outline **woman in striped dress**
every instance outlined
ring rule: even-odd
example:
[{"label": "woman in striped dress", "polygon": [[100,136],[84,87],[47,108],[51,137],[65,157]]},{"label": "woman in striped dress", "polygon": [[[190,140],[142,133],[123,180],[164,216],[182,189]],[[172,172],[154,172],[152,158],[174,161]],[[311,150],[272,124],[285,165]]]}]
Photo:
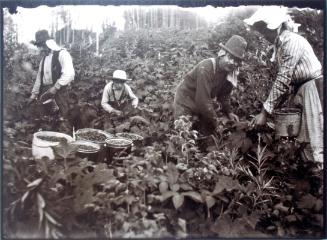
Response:
[{"label": "woman in striped dress", "polygon": [[253,125],[265,125],[268,114],[272,114],[274,109],[290,94],[294,94],[293,100],[295,105],[301,107],[302,112],[300,132],[297,138],[300,142],[308,143],[302,154],[308,160],[323,163],[323,83],[322,66],[308,41],[303,37],[296,33],[297,27],[285,10],[279,7],[273,8],[266,8],[264,7],[260,9],[249,18],[244,21],[254,29],[259,32],[269,41],[275,44],[275,58],[278,68],[277,76],[267,99],[264,103],[262,111],[253,120]]}]

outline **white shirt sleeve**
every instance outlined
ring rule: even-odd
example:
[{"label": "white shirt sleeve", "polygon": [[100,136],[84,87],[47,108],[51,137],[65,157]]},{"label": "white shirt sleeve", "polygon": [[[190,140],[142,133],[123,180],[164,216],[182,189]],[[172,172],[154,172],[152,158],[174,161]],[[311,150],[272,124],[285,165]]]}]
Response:
[{"label": "white shirt sleeve", "polygon": [[126,84],[124,84],[125,88],[125,89],[127,92],[129,96],[132,100],[132,103],[136,105],[138,105],[138,101],[139,101],[137,97],[133,92],[130,86]]},{"label": "white shirt sleeve", "polygon": [[110,113],[111,113],[114,108],[110,106],[111,105],[107,102],[109,102],[110,90],[112,86],[112,82],[108,82],[110,83],[106,84],[105,89],[104,87],[101,103],[101,105],[104,110]]},{"label": "white shirt sleeve", "polygon": [[40,61],[39,66],[39,67],[37,75],[32,91],[32,95],[37,96],[39,94],[41,85],[41,73],[42,63],[44,60],[44,58]]},{"label": "white shirt sleeve", "polygon": [[59,56],[59,61],[61,65],[62,73],[60,77],[55,84],[55,87],[60,88],[60,86],[64,86],[67,85],[74,80],[75,73],[73,65],[72,57],[71,56],[67,50],[64,49],[60,51]]}]

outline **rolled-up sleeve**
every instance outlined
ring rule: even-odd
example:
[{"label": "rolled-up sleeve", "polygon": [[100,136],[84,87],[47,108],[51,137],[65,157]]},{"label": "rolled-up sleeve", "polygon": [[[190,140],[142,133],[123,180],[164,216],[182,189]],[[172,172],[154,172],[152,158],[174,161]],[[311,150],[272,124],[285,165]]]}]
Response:
[{"label": "rolled-up sleeve", "polygon": [[130,86],[126,84],[124,84],[126,90],[130,98],[132,99],[132,103],[136,105],[138,105],[139,100],[138,99],[137,97],[133,92]]},{"label": "rolled-up sleeve", "polygon": [[106,111],[106,112],[111,113],[113,109],[114,108],[110,106],[109,101],[110,91],[112,84],[112,82],[111,82],[107,84],[104,89],[103,92],[101,103],[102,108]]},{"label": "rolled-up sleeve", "polygon": [[40,62],[39,67],[36,79],[31,93],[36,96],[38,95],[40,91],[41,81],[41,72],[42,64],[44,60],[44,57],[41,62],[40,60]]},{"label": "rolled-up sleeve", "polygon": [[296,65],[299,61],[302,55],[301,46],[299,42],[294,38],[289,38],[284,41],[278,49],[279,55],[279,67],[276,79],[271,90],[267,99],[264,104],[264,108],[268,113],[272,113],[275,108],[280,102],[284,95],[288,93],[294,70]]},{"label": "rolled-up sleeve", "polygon": [[62,70],[60,78],[59,78],[55,84],[55,87],[60,88],[61,86],[65,86],[72,82],[74,80],[75,72],[73,65],[73,63],[72,58],[68,51],[64,49],[65,50],[61,50],[59,54],[59,61],[61,65]]}]

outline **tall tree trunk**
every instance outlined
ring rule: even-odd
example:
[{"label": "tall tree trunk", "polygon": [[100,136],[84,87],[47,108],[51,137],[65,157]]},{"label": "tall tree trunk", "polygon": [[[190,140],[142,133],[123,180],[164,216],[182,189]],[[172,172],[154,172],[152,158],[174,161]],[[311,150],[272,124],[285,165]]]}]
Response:
[{"label": "tall tree trunk", "polygon": [[163,8],[162,18],[163,24],[162,24],[164,29],[167,28],[167,11],[169,11],[165,8],[164,10]]},{"label": "tall tree trunk", "polygon": [[70,12],[68,16],[69,17],[68,20],[69,18],[68,24],[69,22],[67,30],[67,43],[70,43],[71,35],[71,24],[72,26],[71,22],[72,20],[71,19]]},{"label": "tall tree trunk", "polygon": [[148,10],[144,10],[142,15],[143,27],[143,28],[147,28],[147,22],[146,19],[147,21],[147,16]]},{"label": "tall tree trunk", "polygon": [[[55,34],[58,33],[60,35],[57,30],[58,30],[58,15],[57,15],[56,19],[55,22],[56,20],[55,29]],[[60,41],[60,38],[58,39],[57,36],[55,36],[54,36],[56,40],[56,41]],[[61,36],[58,36],[59,38]]]},{"label": "tall tree trunk", "polygon": [[153,7],[151,10],[151,24],[152,28],[156,28],[155,19],[155,10]]},{"label": "tall tree trunk", "polygon": [[171,9],[170,18],[171,16],[170,20],[170,24],[171,28],[174,28],[175,24],[174,16],[175,14],[175,9]]},{"label": "tall tree trunk", "polygon": [[137,11],[137,30],[141,29],[140,28],[140,10],[138,6]]},{"label": "tall tree trunk", "polygon": [[136,29],[137,22],[137,18],[136,9],[134,8],[132,9],[133,13],[133,26],[132,24],[133,29]]},{"label": "tall tree trunk", "polygon": [[68,44],[69,42],[69,27],[67,24],[66,31],[66,36],[65,43]]},{"label": "tall tree trunk", "polygon": [[96,55],[99,55],[99,34],[97,30],[96,35]]}]

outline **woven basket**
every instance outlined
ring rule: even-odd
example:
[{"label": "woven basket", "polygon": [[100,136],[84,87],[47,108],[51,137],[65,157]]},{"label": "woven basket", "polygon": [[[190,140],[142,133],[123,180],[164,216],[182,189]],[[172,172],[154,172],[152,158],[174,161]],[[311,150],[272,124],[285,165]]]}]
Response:
[{"label": "woven basket", "polygon": [[276,138],[285,137],[294,137],[298,136],[300,128],[301,120],[301,109],[297,108],[283,108],[275,110],[274,114],[275,118],[275,134]]}]

